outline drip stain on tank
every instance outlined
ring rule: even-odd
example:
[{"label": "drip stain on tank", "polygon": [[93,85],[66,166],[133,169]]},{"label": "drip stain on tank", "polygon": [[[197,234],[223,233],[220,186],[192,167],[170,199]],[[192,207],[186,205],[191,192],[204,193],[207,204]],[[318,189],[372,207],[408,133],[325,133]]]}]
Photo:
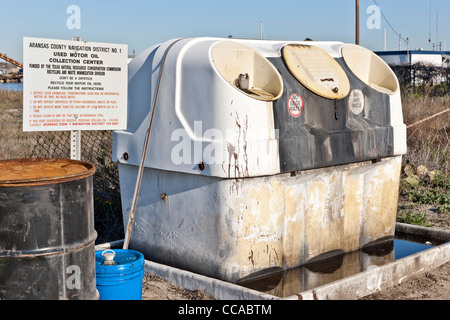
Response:
[{"label": "drip stain on tank", "polygon": [[273,270],[264,277],[262,272],[248,280],[242,279],[236,283],[241,286],[283,298],[333,282],[353,275],[365,271],[370,267],[375,266],[380,266],[419,252],[426,250],[443,243],[444,242],[421,238],[416,237],[412,238],[406,235],[400,234],[395,239],[356,251],[344,254],[337,255],[307,264],[303,266],[283,271]]}]

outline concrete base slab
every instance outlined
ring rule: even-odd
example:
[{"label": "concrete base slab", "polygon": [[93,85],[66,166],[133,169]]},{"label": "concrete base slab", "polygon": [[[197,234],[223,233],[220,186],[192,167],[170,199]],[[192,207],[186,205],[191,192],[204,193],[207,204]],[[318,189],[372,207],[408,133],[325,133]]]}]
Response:
[{"label": "concrete base slab", "polygon": [[297,298],[301,300],[355,300],[401,283],[410,277],[422,272],[429,271],[440,266],[450,261],[450,242],[418,253],[417,253],[395,261],[382,266],[373,266],[366,271],[316,288],[299,293],[289,298]]},{"label": "concrete base slab", "polygon": [[195,290],[202,290],[218,300],[280,300],[280,298],[275,296],[263,293],[255,290],[249,289],[224,281],[168,266],[145,260],[144,270],[152,275],[157,276],[175,285],[192,291]]},{"label": "concrete base slab", "polygon": [[[190,290],[202,290],[219,300],[355,300],[401,283],[410,277],[436,268],[450,261],[450,241],[441,245],[403,258],[381,266],[370,266],[368,270],[340,280],[283,298],[268,294],[227,282],[146,260],[144,268],[146,272],[159,277],[177,286]],[[397,223],[396,232],[418,235],[446,241],[450,239],[450,230],[427,228]]]}]

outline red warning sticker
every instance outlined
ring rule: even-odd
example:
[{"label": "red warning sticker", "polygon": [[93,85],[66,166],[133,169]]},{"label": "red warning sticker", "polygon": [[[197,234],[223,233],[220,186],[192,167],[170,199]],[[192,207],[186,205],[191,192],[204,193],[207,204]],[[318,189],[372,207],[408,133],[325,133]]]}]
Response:
[{"label": "red warning sticker", "polygon": [[303,110],[304,106],[303,100],[299,94],[295,93],[289,97],[287,105],[290,115],[296,118],[300,116]]}]

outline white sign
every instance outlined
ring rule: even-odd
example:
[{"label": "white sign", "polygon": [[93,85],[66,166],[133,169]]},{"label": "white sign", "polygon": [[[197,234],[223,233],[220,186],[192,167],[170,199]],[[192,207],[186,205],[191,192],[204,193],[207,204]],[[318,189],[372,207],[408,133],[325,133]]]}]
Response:
[{"label": "white sign", "polygon": [[303,111],[304,105],[303,100],[299,94],[295,93],[291,95],[288,100],[288,110],[291,116],[293,116],[295,118],[299,117]]},{"label": "white sign", "polygon": [[364,108],[365,101],[364,100],[364,95],[362,91],[358,89],[354,89],[354,91],[353,89],[349,95],[348,102],[348,104],[350,109],[355,115],[359,115],[362,111]]},{"label": "white sign", "polygon": [[126,129],[127,121],[127,81],[128,76],[127,65],[128,45],[32,38],[25,38],[23,40],[23,74],[23,131],[61,131],[84,130],[115,130]]}]

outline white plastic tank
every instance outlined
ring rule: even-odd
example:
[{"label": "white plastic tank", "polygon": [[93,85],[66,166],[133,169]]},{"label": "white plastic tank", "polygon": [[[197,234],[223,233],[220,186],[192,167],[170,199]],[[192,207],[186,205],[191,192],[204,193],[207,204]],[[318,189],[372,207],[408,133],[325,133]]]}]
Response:
[{"label": "white plastic tank", "polygon": [[[113,159],[119,162],[119,174],[125,227],[132,207],[139,168],[144,149],[146,155],[131,235],[130,248],[142,252],[147,259],[233,282],[265,272],[296,267],[332,255],[353,251],[380,241],[392,239],[394,234],[402,154],[406,153],[406,128],[403,122],[398,81],[389,67],[372,52],[359,46],[333,42],[272,41],[207,38],[174,39],[150,48],[129,62],[128,130],[114,132]],[[146,134],[150,127],[150,136],[146,144]]]}]

